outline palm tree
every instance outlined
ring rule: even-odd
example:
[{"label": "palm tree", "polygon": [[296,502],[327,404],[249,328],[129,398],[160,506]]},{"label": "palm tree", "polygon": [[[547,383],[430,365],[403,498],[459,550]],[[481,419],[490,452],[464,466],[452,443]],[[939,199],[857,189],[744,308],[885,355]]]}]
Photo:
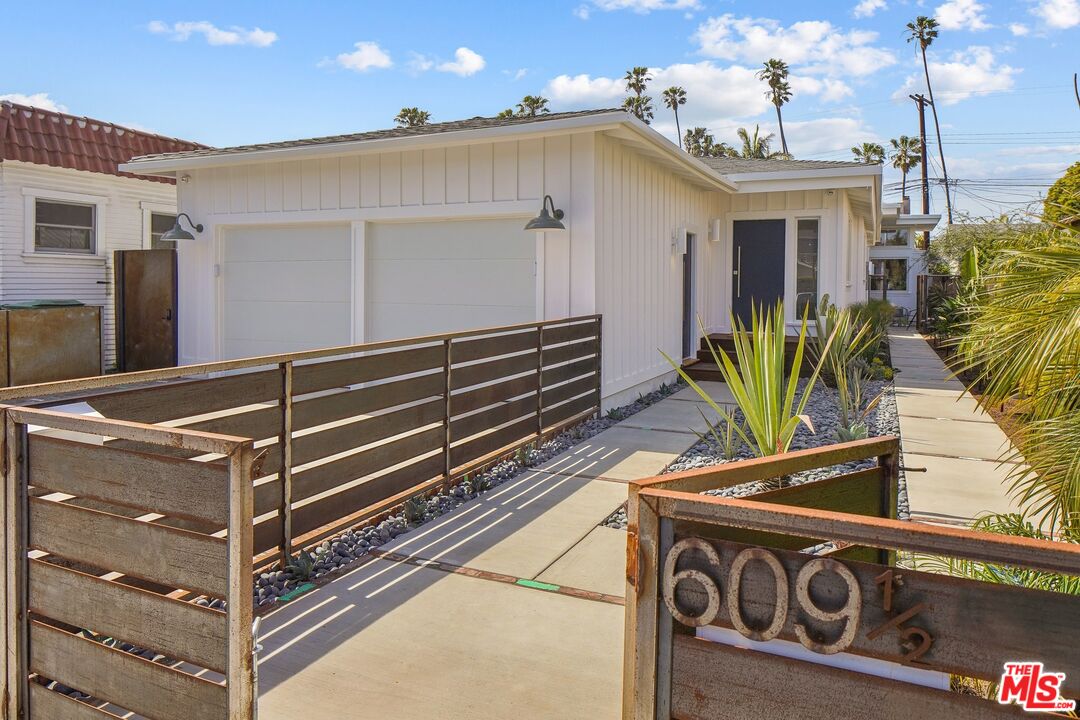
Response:
[{"label": "palm tree", "polygon": [[868,142],[864,142],[859,146],[855,146],[851,148],[856,160],[869,165],[876,164],[883,164],[885,160],[885,151],[881,144]]},{"label": "palm tree", "polygon": [[647,83],[652,79],[648,74],[648,67],[636,66],[626,72],[624,79],[626,82],[627,91],[639,96],[643,95],[645,91]]},{"label": "palm tree", "polygon": [[901,203],[903,204],[906,194],[906,177],[909,171],[919,165],[921,161],[921,144],[918,138],[902,135],[897,139],[891,139],[890,144],[892,148],[892,166],[902,172],[902,182]]},{"label": "palm tree", "polygon": [[678,107],[686,103],[686,92],[683,87],[673,86],[663,91],[663,98],[665,106],[673,111],[675,118],[678,139],[682,137],[678,114]]},{"label": "palm tree", "polygon": [[938,36],[938,22],[933,18],[919,15],[913,22],[909,22],[906,26],[908,31],[908,42],[918,41],[920,48],[924,72],[935,129],[945,189],[945,196],[948,224],[953,224],[953,218],[948,178],[942,143],[938,116],[929,74],[926,50]]},{"label": "palm tree", "polygon": [[400,127],[414,127],[426,125],[430,119],[430,112],[422,110],[417,107],[403,107],[394,119],[394,122]]},{"label": "palm tree", "polygon": [[756,125],[752,138],[746,128],[738,128],[737,134],[742,143],[742,150],[734,155],[750,159],[773,159],[787,156],[786,153],[771,150],[771,141],[775,135],[771,134],[760,136],[760,127]]},{"label": "palm tree", "polygon": [[653,99],[648,96],[630,96],[625,99],[623,103],[622,108],[647,124],[651,122],[654,116],[654,112],[651,104]]},{"label": "palm tree", "polygon": [[762,70],[757,73],[758,79],[767,82],[769,89],[764,96],[774,104],[778,120],[781,140],[782,151],[785,155],[789,154],[782,120],[781,107],[791,99],[792,95],[790,86],[787,80],[789,73],[788,65],[782,60],[773,58],[765,62]]},{"label": "palm tree", "polygon": [[515,112],[511,107],[499,112],[495,117],[498,119],[506,119],[511,118],[515,116]]},{"label": "palm tree", "polygon": [[688,153],[696,157],[723,157],[737,155],[730,146],[722,142],[716,143],[712,134],[702,127],[695,127],[687,130],[683,138],[683,146]]},{"label": "palm tree", "polygon": [[545,114],[551,112],[548,108],[548,99],[541,96],[536,96],[526,95],[517,106],[517,116],[534,117],[540,114]]}]

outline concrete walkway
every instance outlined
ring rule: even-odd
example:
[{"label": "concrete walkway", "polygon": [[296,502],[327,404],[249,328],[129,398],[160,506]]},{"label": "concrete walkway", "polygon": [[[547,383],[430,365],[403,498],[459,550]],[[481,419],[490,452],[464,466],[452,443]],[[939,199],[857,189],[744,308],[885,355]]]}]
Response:
[{"label": "concrete walkway", "polygon": [[[598,525],[626,499],[626,481],[656,474],[699,439],[692,431],[705,429],[701,411],[712,412],[687,388],[454,511],[379,548],[377,558],[265,617],[259,670],[261,719],[370,717],[470,719],[539,718],[618,718],[621,694],[625,532]],[[723,383],[703,383],[716,400],[731,399]]]},{"label": "concrete walkway", "polygon": [[1019,508],[1008,496],[1008,486],[1003,483],[1011,467],[998,459],[1009,454],[1011,446],[1005,434],[974,398],[966,394],[964,385],[954,378],[936,353],[922,336],[913,331],[893,330],[889,336],[893,365],[899,370],[895,382],[903,445],[904,465],[909,468],[926,468],[926,472],[906,472],[912,519],[928,522],[967,525],[974,517],[987,512],[1018,512]]}]

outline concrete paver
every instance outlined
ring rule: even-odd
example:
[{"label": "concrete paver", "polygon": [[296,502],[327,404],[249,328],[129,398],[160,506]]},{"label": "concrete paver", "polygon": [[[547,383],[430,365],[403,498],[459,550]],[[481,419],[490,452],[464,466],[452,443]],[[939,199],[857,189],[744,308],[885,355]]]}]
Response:
[{"label": "concrete paver", "polygon": [[996,424],[950,420],[930,419],[922,417],[906,417],[901,415],[903,448],[905,452],[974,458],[995,461],[1008,452],[1010,446],[1006,436]]},{"label": "concrete paver", "polygon": [[625,565],[626,531],[601,526],[593,529],[582,541],[578,543],[535,579],[545,582],[599,592],[620,597],[624,596],[626,581]]},{"label": "concrete paver", "polygon": [[626,481],[657,474],[680,454],[697,441],[697,437],[690,432],[662,432],[621,427],[617,425],[581,443],[565,453],[539,466],[537,470],[579,477]]},{"label": "concrete paver", "polygon": [[619,428],[630,428],[691,433],[705,433],[709,423],[716,424],[719,418],[711,406],[704,402],[675,402],[667,403],[661,402],[637,413],[619,424]]},{"label": "concrete paver", "polygon": [[897,387],[895,391],[899,414],[903,416],[947,419],[970,422],[994,422],[977,401],[968,394],[962,395],[955,391],[935,389],[919,389],[908,387]]},{"label": "concrete paver", "polygon": [[982,514],[1019,512],[1019,507],[1008,497],[1006,477],[1010,468],[994,461],[976,461],[925,455],[905,451],[904,458],[905,466],[912,468],[926,468],[927,472],[906,472],[907,486],[914,519],[924,521],[968,524],[970,520]]},{"label": "concrete paver", "polygon": [[[735,402],[734,397],[729,387],[726,383],[713,381],[702,381],[697,383],[709,396],[715,403],[731,405]],[[702,402],[700,395],[692,388],[686,387],[672,395],[668,399],[675,400],[697,402]]]}]

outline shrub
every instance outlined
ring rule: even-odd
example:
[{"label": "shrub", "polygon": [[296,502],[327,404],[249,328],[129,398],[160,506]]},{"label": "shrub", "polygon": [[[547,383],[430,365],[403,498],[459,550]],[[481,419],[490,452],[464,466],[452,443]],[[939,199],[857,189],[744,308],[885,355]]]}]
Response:
[{"label": "shrub", "polygon": [[1076,228],[1080,228],[1080,160],[1069,167],[1061,178],[1060,178],[1049,188],[1044,204],[1043,218],[1049,223]]},{"label": "shrub", "polygon": [[868,322],[871,326],[880,336],[879,340],[886,335],[895,313],[895,308],[892,304],[880,299],[872,299],[867,301],[850,305],[849,309],[855,322]]},{"label": "shrub", "polygon": [[847,367],[858,361],[871,362],[878,352],[883,334],[870,323],[857,317],[851,309],[840,309],[830,302],[827,293],[821,300],[815,319],[815,333],[807,347],[814,361],[824,361],[821,374],[824,382],[831,387],[836,387],[836,378],[844,374]]}]

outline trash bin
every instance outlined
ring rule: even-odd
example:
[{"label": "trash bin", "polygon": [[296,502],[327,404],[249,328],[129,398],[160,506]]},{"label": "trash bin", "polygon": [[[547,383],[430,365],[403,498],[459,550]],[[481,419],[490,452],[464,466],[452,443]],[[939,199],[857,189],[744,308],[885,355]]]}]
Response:
[{"label": "trash bin", "polygon": [[39,299],[0,304],[0,386],[24,385],[100,375],[102,368],[102,337],[101,308],[73,300]]}]

